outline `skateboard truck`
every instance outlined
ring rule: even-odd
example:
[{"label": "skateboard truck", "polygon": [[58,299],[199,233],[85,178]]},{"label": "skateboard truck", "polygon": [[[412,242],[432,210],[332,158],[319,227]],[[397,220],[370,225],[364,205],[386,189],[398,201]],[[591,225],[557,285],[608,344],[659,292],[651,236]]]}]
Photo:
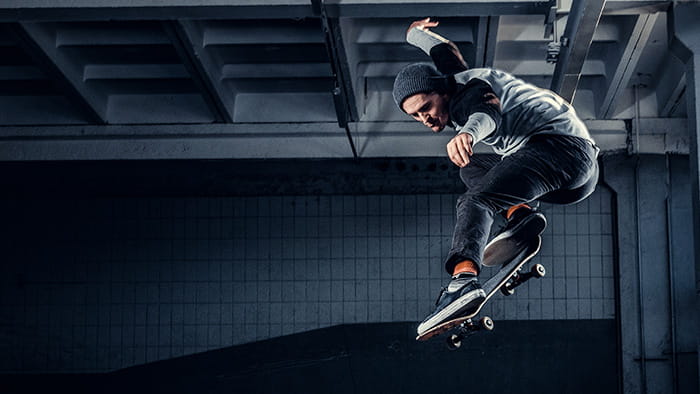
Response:
[{"label": "skateboard truck", "polygon": [[515,288],[519,286],[527,281],[532,278],[541,278],[546,275],[546,271],[544,266],[540,264],[534,264],[528,272],[521,272],[520,270],[512,275],[511,279],[500,289],[502,293],[507,296],[514,294]]},{"label": "skateboard truck", "polygon": [[494,329],[494,322],[490,317],[484,316],[476,323],[471,319],[469,319],[459,325],[456,333],[447,338],[447,344],[449,349],[454,350],[458,349],[461,346],[462,340],[472,335],[481,330],[490,331]]}]

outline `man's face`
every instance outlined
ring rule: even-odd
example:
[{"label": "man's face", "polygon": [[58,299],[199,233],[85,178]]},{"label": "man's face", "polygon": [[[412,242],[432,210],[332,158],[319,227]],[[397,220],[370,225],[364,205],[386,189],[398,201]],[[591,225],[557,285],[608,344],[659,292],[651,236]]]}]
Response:
[{"label": "man's face", "polygon": [[449,116],[447,96],[434,92],[430,93],[418,93],[405,99],[402,105],[402,109],[408,114],[418,121],[424,124],[434,132],[441,132],[449,122]]}]

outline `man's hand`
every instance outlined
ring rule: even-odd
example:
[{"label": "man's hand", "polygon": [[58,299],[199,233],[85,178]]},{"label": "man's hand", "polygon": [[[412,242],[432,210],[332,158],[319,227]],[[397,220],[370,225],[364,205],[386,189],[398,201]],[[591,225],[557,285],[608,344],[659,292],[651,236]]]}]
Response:
[{"label": "man's hand", "polygon": [[447,150],[448,156],[453,163],[459,167],[464,167],[469,164],[470,158],[473,154],[472,145],[472,136],[468,133],[460,133],[453,138],[447,145]]},{"label": "man's hand", "polygon": [[416,27],[420,29],[427,30],[431,27],[435,27],[438,26],[439,22],[437,21],[430,21],[430,18],[426,18],[424,19],[412,22],[408,29],[407,30],[407,34],[412,28]]}]

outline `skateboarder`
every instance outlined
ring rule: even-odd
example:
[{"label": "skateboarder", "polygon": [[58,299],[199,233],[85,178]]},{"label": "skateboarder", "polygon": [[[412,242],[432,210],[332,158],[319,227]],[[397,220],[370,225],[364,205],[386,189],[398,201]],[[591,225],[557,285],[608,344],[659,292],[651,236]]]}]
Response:
[{"label": "skateboarder", "polygon": [[[594,191],[599,171],[597,162],[598,148],[571,105],[551,91],[539,88],[502,71],[489,68],[469,69],[455,44],[428,29],[439,24],[429,18],[411,23],[407,32],[407,41],[430,55],[438,69],[429,64],[412,64],[401,70],[394,81],[393,97],[400,109],[435,132],[440,132],[446,127],[454,128],[457,133],[446,146],[449,159],[460,168],[460,177],[468,189],[458,200],[456,207],[456,221],[451,248],[445,262],[445,268],[452,277],[450,283],[440,293],[435,310],[417,327],[419,335],[433,327],[452,318],[467,314],[476,309],[486,296],[477,279],[495,214],[506,215],[507,225],[488,245],[488,250],[496,249],[521,237],[537,237],[546,227],[545,217],[530,205],[536,201],[563,204],[575,203],[586,198]],[[500,158],[492,155],[473,155],[472,145],[480,142],[491,145]]]}]

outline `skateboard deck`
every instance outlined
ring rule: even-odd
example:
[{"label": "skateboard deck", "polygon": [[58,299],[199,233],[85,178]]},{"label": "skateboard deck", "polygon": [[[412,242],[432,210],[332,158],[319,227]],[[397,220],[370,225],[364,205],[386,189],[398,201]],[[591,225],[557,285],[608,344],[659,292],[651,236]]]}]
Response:
[{"label": "skateboard deck", "polygon": [[[520,273],[521,268],[537,254],[541,245],[541,237],[538,236],[530,240],[524,241],[517,246],[519,250],[511,260],[503,265],[501,269],[484,283],[483,288],[486,296],[484,300],[473,313],[455,318],[439,325],[425,332],[415,339],[419,341],[424,341],[450,330],[465,323],[471,323],[470,330],[475,330],[479,328],[470,321],[475,317],[489,300],[497,291],[501,290],[511,295],[514,288],[523,283],[532,277],[540,277],[544,275],[544,268],[539,264],[533,267],[532,271],[528,273]],[[489,330],[493,328],[493,323],[490,318],[484,317],[481,322],[482,328]]]}]

